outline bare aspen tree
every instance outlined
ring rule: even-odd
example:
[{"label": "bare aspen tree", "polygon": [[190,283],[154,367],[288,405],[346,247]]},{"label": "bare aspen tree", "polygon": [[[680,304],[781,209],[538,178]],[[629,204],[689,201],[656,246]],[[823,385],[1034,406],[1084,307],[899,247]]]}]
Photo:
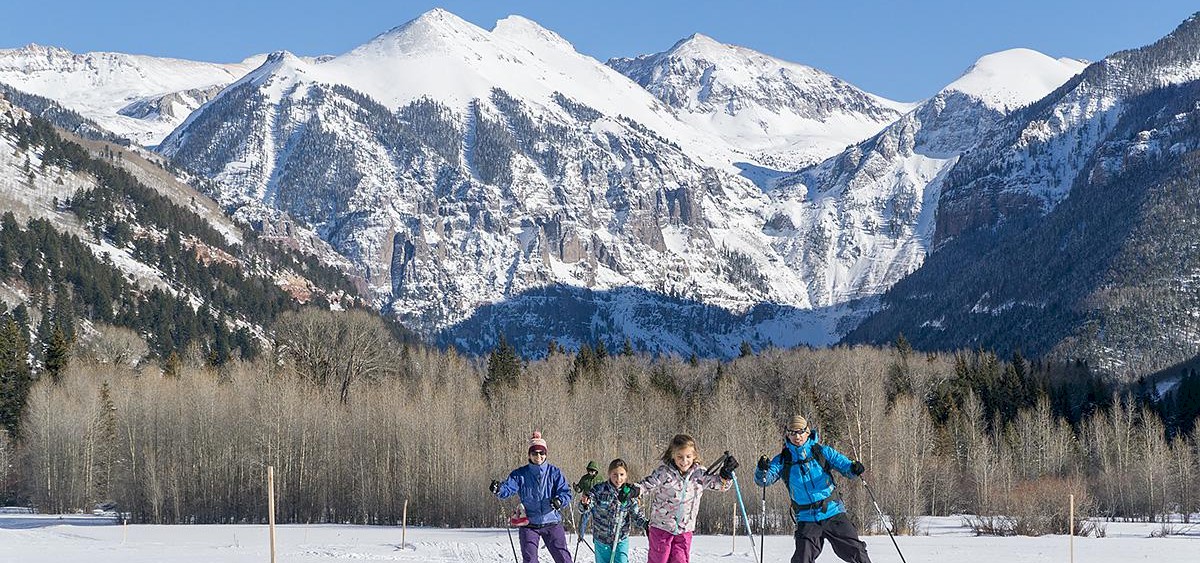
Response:
[{"label": "bare aspen tree", "polygon": [[276,331],[288,354],[294,357],[301,372],[321,383],[336,386],[342,403],[347,401],[351,385],[357,380],[372,380],[396,369],[398,359],[393,348],[395,344],[382,320],[376,315],[360,310],[341,312],[308,309],[303,311],[282,314],[276,324]]}]

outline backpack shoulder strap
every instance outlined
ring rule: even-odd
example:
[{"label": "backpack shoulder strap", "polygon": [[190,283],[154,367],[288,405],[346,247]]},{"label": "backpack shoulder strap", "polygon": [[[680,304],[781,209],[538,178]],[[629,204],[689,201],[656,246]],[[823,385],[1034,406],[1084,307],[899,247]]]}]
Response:
[{"label": "backpack shoulder strap", "polygon": [[790,475],[792,468],[796,465],[789,448],[785,444],[780,454],[782,465],[780,473],[780,477],[784,482],[790,493],[791,486],[790,479]]},{"label": "backpack shoulder strap", "polygon": [[814,442],[811,447],[810,451],[813,458],[817,461],[824,472],[828,475],[831,482],[836,489],[837,484],[830,463],[824,453],[819,443]]}]

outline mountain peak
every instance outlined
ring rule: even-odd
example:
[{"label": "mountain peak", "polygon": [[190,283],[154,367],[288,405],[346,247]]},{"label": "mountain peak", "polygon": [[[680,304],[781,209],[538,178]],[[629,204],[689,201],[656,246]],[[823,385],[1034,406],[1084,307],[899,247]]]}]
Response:
[{"label": "mountain peak", "polygon": [[706,35],[697,32],[677,42],[669,51],[675,51],[685,47],[707,49],[717,47],[726,47],[728,46]]},{"label": "mountain peak", "polygon": [[426,12],[418,17],[377,36],[367,43],[353,50],[352,53],[361,53],[365,51],[386,52],[411,52],[436,46],[463,41],[486,41],[486,31],[448,11],[441,8],[436,8]]},{"label": "mountain peak", "polygon": [[574,46],[568,41],[556,33],[527,18],[517,15],[511,15],[498,21],[492,31],[493,35],[511,40],[526,45],[533,42],[549,45],[558,48],[574,51]]},{"label": "mountain peak", "polygon": [[1027,105],[1040,99],[1086,67],[1085,62],[1067,58],[1056,59],[1034,50],[1025,48],[1014,48],[982,56],[956,80],[944,88],[943,92],[960,92],[980,100],[990,107],[1004,111]]}]

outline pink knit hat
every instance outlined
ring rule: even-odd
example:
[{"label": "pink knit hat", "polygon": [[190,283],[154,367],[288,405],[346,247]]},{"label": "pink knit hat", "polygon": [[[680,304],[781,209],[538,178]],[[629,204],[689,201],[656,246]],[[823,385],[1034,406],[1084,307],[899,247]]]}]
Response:
[{"label": "pink knit hat", "polygon": [[547,453],[547,446],[546,442],[539,431],[534,431],[531,437],[528,452],[532,453],[535,451],[539,451],[543,453]]}]

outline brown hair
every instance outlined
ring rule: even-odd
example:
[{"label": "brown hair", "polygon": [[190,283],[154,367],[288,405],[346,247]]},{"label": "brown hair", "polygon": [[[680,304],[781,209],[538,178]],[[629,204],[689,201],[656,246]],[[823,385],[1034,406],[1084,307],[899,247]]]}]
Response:
[{"label": "brown hair", "polygon": [[608,466],[607,472],[610,473],[617,468],[625,468],[628,474],[628,467],[625,461],[621,458],[617,458],[612,460]]},{"label": "brown hair", "polygon": [[663,463],[673,463],[673,453],[677,450],[687,447],[691,447],[695,452],[695,458],[694,463],[701,464],[701,456],[695,441],[690,435],[684,434],[677,434],[672,439],[670,444],[661,457]]}]

